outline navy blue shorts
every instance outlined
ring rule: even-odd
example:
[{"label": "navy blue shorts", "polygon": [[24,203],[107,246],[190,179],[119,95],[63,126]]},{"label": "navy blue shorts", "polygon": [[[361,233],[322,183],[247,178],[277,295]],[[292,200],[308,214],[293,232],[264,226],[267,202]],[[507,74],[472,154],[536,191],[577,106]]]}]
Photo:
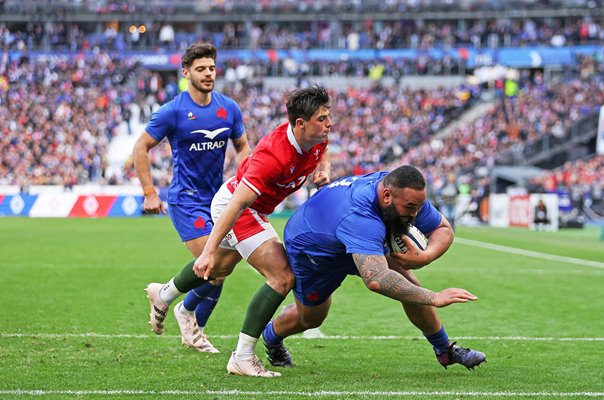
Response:
[{"label": "navy blue shorts", "polygon": [[295,284],[293,290],[295,298],[301,303],[307,306],[318,306],[327,300],[331,295],[341,284],[348,275],[359,275],[354,263],[340,261],[336,261],[332,258],[312,257],[303,253],[292,254],[288,253],[290,264],[295,276]]},{"label": "navy blue shorts", "polygon": [[205,207],[195,204],[169,204],[168,211],[173,224],[181,239],[184,242],[200,237],[210,235],[213,225],[209,207]]}]

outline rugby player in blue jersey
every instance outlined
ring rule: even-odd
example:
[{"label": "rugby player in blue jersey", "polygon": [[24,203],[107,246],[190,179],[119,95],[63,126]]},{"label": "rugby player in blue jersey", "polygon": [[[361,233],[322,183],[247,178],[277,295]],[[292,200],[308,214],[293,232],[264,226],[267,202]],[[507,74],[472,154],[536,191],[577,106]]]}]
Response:
[{"label": "rugby player in blue jersey", "polygon": [[[234,100],[215,90],[217,49],[211,44],[196,44],[188,47],[182,58],[182,73],[188,82],[188,89],[157,110],[134,146],[133,159],[137,175],[144,192],[144,211],[149,214],[165,214],[166,210],[153,185],[148,152],[165,138],[169,141],[173,160],[173,176],[168,193],[168,211],[174,226],[185,246],[195,259],[201,254],[213,225],[210,213],[211,201],[223,182],[223,170],[228,139],[233,143],[238,164],[251,153],[240,108]],[[221,293],[222,281],[217,280],[190,291],[185,299],[173,309],[181,331],[183,344],[202,352],[218,352],[202,331]],[[178,275],[165,285],[150,283],[146,290],[151,306],[150,324],[154,333],[161,335],[164,330],[164,321],[174,292],[182,294],[178,289],[187,285],[178,282]],[[223,258],[225,263],[238,261],[232,258]],[[191,269],[194,260],[182,269]],[[163,292],[171,294],[167,298]]]},{"label": "rugby player in blue jersey", "polygon": [[[391,172],[379,172],[361,176],[343,178],[324,187],[306,201],[287,222],[284,233],[285,246],[295,277],[294,295],[296,304],[284,308],[265,328],[263,335],[269,361],[276,366],[293,366],[291,355],[282,342],[284,338],[321,325],[327,316],[331,303],[331,295],[348,275],[359,275],[370,290],[402,302],[405,312],[412,323],[419,328],[432,346],[441,365],[445,366],[458,363],[472,369],[487,359],[482,352],[461,347],[449,340],[435,308],[478,299],[465,289],[451,288],[436,292],[421,287],[412,270],[427,265],[445,253],[453,241],[453,234],[450,224],[426,199],[426,185],[423,175],[413,166],[402,166]],[[405,253],[389,253],[384,244],[389,233],[402,234],[411,223],[430,238],[426,251],[420,251],[407,236],[404,240],[409,250]]]}]

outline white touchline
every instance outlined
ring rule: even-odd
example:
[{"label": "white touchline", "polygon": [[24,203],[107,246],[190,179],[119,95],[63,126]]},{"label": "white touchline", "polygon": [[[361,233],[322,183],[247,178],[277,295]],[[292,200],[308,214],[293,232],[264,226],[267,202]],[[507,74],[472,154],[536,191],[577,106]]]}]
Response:
[{"label": "white touchline", "polygon": [[496,397],[550,397],[566,398],[573,397],[591,397],[595,398],[604,397],[604,392],[508,392],[502,391],[498,392],[462,391],[306,391],[269,391],[217,390],[198,391],[180,390],[122,390],[118,389],[110,390],[20,390],[0,390],[0,395],[23,396],[36,396],[57,395],[80,396],[100,395],[111,396],[136,395],[143,396],[199,396],[203,395],[236,396],[289,396],[316,397],[347,397],[351,396],[380,397],[429,396],[429,398],[437,396],[448,396],[487,397],[491,398]]},{"label": "white touchline", "polygon": [[[0,338],[38,338],[43,339],[66,338],[90,338],[113,339],[152,339],[156,340],[169,339],[180,339],[182,336],[172,335],[163,335],[159,337],[148,334],[103,334],[91,332],[85,333],[16,333],[0,332]],[[515,336],[461,336],[455,338],[461,340],[513,341],[535,341],[568,342],[595,342],[604,341],[604,337],[537,337]],[[324,335],[321,331],[321,334],[311,335],[306,336],[302,335],[291,336],[287,340],[392,340],[416,340],[424,338],[419,336],[398,336],[394,335],[374,336],[338,335]],[[212,338],[223,339],[233,339],[238,338],[238,335],[222,335],[216,334],[211,336]]]},{"label": "white touchline", "polygon": [[604,263],[600,262],[550,254],[527,250],[506,246],[457,237],[455,240],[456,243],[498,251],[513,254],[555,261],[597,268],[604,268]]}]

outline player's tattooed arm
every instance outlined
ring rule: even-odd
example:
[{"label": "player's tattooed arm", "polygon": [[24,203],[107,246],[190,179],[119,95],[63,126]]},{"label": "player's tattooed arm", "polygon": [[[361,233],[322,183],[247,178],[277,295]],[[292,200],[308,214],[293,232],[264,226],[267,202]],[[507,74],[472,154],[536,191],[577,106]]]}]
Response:
[{"label": "player's tattooed arm", "polygon": [[362,278],[365,284],[370,290],[400,301],[406,303],[433,305],[436,293],[415,285],[398,273],[389,269],[386,258],[383,256],[358,254],[353,254],[353,259]]}]

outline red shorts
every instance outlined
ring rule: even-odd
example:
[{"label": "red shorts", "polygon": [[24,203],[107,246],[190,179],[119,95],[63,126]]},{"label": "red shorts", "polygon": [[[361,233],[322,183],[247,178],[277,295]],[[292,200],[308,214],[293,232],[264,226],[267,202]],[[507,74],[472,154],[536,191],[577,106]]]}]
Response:
[{"label": "red shorts", "polygon": [[[261,213],[248,207],[240,216],[237,220],[233,228],[221,242],[220,247],[230,249],[237,250],[245,260],[263,243],[272,238],[278,238],[277,233],[270,223],[267,215]],[[236,185],[236,178],[234,177],[226,181],[214,196],[211,206],[211,215],[214,222],[218,220],[223,211],[232,198],[233,195],[232,191]]]}]

